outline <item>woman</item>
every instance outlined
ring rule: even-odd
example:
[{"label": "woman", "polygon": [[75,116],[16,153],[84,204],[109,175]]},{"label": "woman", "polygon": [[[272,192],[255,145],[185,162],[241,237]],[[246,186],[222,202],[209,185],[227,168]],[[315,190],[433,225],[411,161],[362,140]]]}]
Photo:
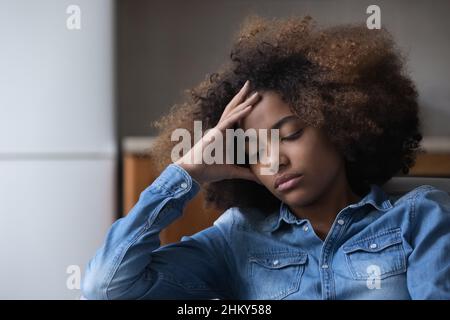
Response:
[{"label": "woman", "polygon": [[[138,202],[127,216],[119,220],[111,227],[104,244],[89,263],[83,283],[83,294],[89,299],[175,299],[180,298],[233,299],[450,299],[450,196],[431,186],[421,186],[394,201],[379,187],[400,171],[406,173],[413,164],[422,138],[419,128],[417,94],[414,85],[403,69],[402,59],[387,31],[349,25],[323,29],[316,27],[311,18],[270,20],[255,17],[248,20],[235,41],[230,62],[192,91],[190,101],[172,109],[170,114],[158,122],[162,131],[154,150],[164,169],[159,177],[142,193]],[[278,170],[273,175],[261,174],[262,161],[251,163],[248,153],[244,164],[193,164],[191,156],[213,141],[209,134],[198,141],[191,150],[172,164],[169,159],[174,142],[169,137],[177,127],[193,131],[193,120],[201,120],[204,128],[221,133],[229,129],[278,129],[279,135],[277,160]],[[201,186],[205,187],[206,201],[225,211],[213,226],[173,244],[160,247],[159,232],[178,218],[187,202],[197,194]]]}]

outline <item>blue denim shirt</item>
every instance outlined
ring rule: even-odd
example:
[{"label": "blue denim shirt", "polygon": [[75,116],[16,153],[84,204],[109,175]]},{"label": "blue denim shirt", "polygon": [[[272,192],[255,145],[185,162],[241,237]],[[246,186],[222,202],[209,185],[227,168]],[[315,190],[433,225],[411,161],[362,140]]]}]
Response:
[{"label": "blue denim shirt", "polygon": [[344,299],[450,299],[450,196],[445,192],[428,185],[419,187],[397,199],[390,198],[376,185],[371,185],[371,191],[361,200],[342,209],[338,214],[324,242],[316,235],[309,221],[297,218],[283,202],[278,211],[268,215],[254,209],[245,210],[234,207],[227,210],[208,228],[191,236],[184,236],[180,242],[160,247],[159,232],[180,217],[187,202],[196,195],[200,187],[183,168],[171,163],[154,182],[141,193],[139,200],[127,216],[116,221],[109,231],[103,245],[88,264],[82,286],[83,295],[89,299]]}]

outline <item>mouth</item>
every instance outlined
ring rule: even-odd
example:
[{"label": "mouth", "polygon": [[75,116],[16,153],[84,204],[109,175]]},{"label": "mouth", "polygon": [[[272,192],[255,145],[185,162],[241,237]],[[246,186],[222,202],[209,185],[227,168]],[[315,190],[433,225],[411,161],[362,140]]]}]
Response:
[{"label": "mouth", "polygon": [[286,191],[296,186],[301,179],[303,178],[303,174],[286,174],[276,179],[274,183],[274,188],[278,191]]}]

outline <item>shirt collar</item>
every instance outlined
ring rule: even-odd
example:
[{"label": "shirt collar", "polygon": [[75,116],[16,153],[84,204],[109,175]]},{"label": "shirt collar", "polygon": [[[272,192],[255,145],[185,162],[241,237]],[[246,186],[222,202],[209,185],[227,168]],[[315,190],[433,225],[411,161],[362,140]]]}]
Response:
[{"label": "shirt collar", "polygon": [[[383,212],[387,211],[393,207],[393,206],[387,195],[378,185],[372,184],[370,187],[370,191],[358,202],[350,205],[342,210],[349,208],[355,209],[363,207],[367,204],[371,205],[378,210]],[[308,220],[304,219],[300,219],[296,217],[285,203],[281,202],[278,214],[272,214],[268,219],[266,227],[267,231],[273,232],[278,229],[283,221],[289,224],[294,224],[294,223],[299,225],[304,223]]]}]

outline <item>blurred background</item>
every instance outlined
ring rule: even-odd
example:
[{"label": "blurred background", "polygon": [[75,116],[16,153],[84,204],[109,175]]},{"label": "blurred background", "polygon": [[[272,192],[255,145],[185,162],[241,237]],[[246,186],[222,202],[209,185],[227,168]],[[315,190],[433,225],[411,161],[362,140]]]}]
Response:
[{"label": "blurred background", "polygon": [[[151,158],[148,154],[155,132],[150,124],[181,99],[183,90],[193,87],[218,68],[228,58],[231,38],[247,15],[255,13],[267,17],[280,17],[309,14],[322,25],[366,21],[368,5],[377,4],[381,9],[381,23],[392,32],[398,44],[409,57],[408,69],[419,89],[426,154],[421,155],[411,173],[416,176],[450,177],[450,31],[450,2],[446,0],[382,1],[340,0],[296,1],[254,0],[116,0],[0,0],[0,294],[0,299],[76,299],[80,298],[79,281],[86,264],[101,244],[107,230],[113,221],[128,212],[137,200],[140,193],[159,173],[153,169]],[[221,213],[202,209],[202,194],[188,205],[184,216],[161,233],[162,244],[176,241],[183,235],[195,232],[209,225]]]}]

